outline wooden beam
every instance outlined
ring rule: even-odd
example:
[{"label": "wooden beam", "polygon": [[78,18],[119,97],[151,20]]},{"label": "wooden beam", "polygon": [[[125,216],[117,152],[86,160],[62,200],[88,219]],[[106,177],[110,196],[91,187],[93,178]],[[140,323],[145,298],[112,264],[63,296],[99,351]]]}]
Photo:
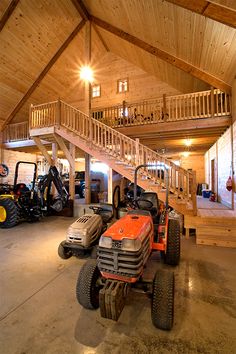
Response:
[{"label": "wooden beam", "polygon": [[38,86],[48,72],[58,59],[71,42],[84,26],[86,21],[82,20],[79,24],[73,31],[62,45],[43,70],[28,90],[24,95],[23,97],[18,103],[13,110],[9,115],[5,121],[1,129],[3,130],[7,124],[11,123],[10,122],[25,103],[34,91]]},{"label": "wooden beam", "polygon": [[91,202],[91,189],[90,172],[90,167],[91,155],[90,155],[87,153],[85,153],[85,202],[86,204],[90,204]]},{"label": "wooden beam", "polygon": [[50,166],[53,165],[53,162],[45,147],[42,143],[40,138],[38,137],[32,137],[32,138],[39,149],[42,153],[45,158]]},{"label": "wooden beam", "polygon": [[90,16],[85,6],[81,0],[72,0],[72,2],[75,7],[79,13],[82,18],[83,19],[87,21],[89,20]]},{"label": "wooden beam", "polygon": [[63,152],[71,167],[73,167],[74,163],[74,161],[70,153],[70,152],[65,144],[63,140],[59,135],[55,134],[53,134],[53,135],[59,146]]},{"label": "wooden beam", "polygon": [[69,177],[69,189],[70,199],[73,200],[75,199],[75,152],[76,148],[74,144],[70,143],[70,150],[69,152],[71,159],[72,164],[70,164]]},{"label": "wooden beam", "polygon": [[6,24],[8,20],[11,16],[11,15],[16,7],[19,1],[20,0],[12,0],[7,8],[4,13],[1,19],[0,20],[0,33]]},{"label": "wooden beam", "polygon": [[205,0],[166,0],[167,1],[171,3],[192,11],[216,21],[224,24],[231,27],[236,28],[236,12],[235,10],[217,3],[213,3],[209,1]]},{"label": "wooden beam", "polygon": [[90,16],[90,20],[95,24],[109,32],[136,46],[166,62],[197,78],[198,79],[203,81],[214,87],[218,88],[223,91],[231,93],[231,86],[225,82],[208,73],[177,57],[176,57],[169,53],[151,45],[144,41],[124,31],[119,28],[112,25],[94,16]]}]

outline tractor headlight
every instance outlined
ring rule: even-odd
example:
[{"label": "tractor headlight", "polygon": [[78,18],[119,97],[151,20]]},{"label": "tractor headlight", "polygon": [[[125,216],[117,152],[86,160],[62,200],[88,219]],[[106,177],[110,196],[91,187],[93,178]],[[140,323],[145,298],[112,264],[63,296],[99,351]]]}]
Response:
[{"label": "tractor headlight", "polygon": [[103,236],[101,236],[99,242],[99,246],[101,247],[108,248],[112,248],[112,241],[111,237]]},{"label": "tractor headlight", "polygon": [[140,239],[132,239],[124,238],[122,241],[122,250],[131,251],[138,251],[141,247],[142,244]]}]

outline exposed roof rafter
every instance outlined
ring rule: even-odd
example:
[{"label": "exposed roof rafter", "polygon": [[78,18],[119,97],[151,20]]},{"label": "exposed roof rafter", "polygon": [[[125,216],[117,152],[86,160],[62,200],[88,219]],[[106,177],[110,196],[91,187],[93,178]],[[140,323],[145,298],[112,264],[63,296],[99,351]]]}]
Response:
[{"label": "exposed roof rafter", "polygon": [[71,0],[73,4],[76,8],[82,18],[87,21],[90,19],[90,15],[87,10],[85,6],[81,0]]},{"label": "exposed roof rafter", "polygon": [[166,1],[187,9],[191,11],[195,12],[211,19],[229,26],[236,28],[236,11],[233,9],[224,6],[220,4],[205,0],[166,0]]},{"label": "exposed roof rafter", "polygon": [[86,21],[83,19],[77,26],[69,36],[51,59],[43,70],[28,90],[9,115],[5,121],[1,128],[3,130],[7,124],[11,123],[10,122],[25,103],[43,79],[48,72],[58,59],[71,42],[80,31],[83,27],[85,25]]},{"label": "exposed roof rafter", "polygon": [[212,86],[220,89],[223,91],[230,93],[231,91],[231,86],[225,82],[210,74],[177,57],[176,57],[169,53],[163,50],[153,46],[142,40],[124,31],[119,28],[112,25],[96,17],[91,15],[90,18],[91,22],[111,33],[136,46],[153,55],[184,71],[190,74],[196,78],[205,82]]},{"label": "exposed roof rafter", "polygon": [[1,19],[0,20],[0,32],[1,32],[7,22],[17,5],[19,1],[20,0],[12,0],[7,8],[4,13]]}]

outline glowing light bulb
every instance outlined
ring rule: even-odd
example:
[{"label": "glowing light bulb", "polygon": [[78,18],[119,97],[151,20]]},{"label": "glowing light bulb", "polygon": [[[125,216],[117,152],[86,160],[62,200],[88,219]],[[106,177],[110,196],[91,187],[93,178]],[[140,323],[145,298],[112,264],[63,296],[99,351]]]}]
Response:
[{"label": "glowing light bulb", "polygon": [[81,80],[92,82],[93,80],[93,71],[89,66],[85,66],[81,68],[80,73],[80,79],[83,79]]},{"label": "glowing light bulb", "polygon": [[188,157],[190,154],[190,152],[186,151],[181,154],[185,157]]},{"label": "glowing light bulb", "polygon": [[190,139],[186,139],[185,142],[186,147],[187,146],[191,146],[192,143]]}]

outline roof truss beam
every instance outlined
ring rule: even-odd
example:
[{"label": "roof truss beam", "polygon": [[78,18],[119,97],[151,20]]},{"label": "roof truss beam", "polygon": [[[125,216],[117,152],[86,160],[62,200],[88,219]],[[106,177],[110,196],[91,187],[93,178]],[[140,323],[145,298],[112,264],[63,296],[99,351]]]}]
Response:
[{"label": "roof truss beam", "polygon": [[8,20],[11,16],[11,15],[15,9],[19,1],[20,0],[12,0],[7,8],[4,13],[1,19],[0,20],[0,32],[1,32]]},{"label": "roof truss beam", "polygon": [[233,9],[224,6],[220,4],[214,3],[210,1],[204,0],[165,0],[167,1],[174,4],[209,18],[216,21],[224,24],[231,27],[236,28],[236,11]]},{"label": "roof truss beam", "polygon": [[90,15],[91,22],[100,27],[113,34],[134,45],[155,56],[164,61],[193,76],[198,79],[203,81],[214,87],[218,88],[223,91],[231,93],[231,86],[225,82],[210,74],[177,57],[176,57],[169,53],[151,45],[144,41],[124,31],[119,28],[112,25],[94,16]]}]

